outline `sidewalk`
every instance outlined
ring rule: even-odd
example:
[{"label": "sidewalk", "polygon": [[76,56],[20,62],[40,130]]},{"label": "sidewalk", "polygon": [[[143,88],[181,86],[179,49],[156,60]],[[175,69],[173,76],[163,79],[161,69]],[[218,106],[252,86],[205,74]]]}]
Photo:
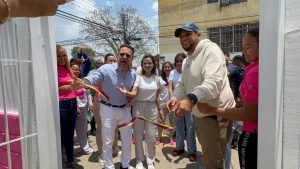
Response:
[{"label": "sidewalk", "polygon": [[[187,157],[187,152],[185,152],[182,156],[178,157],[173,157],[171,154],[174,147],[169,144],[168,143],[168,139],[164,138],[161,144],[156,146],[156,156],[155,165],[156,169],[199,169],[200,164],[201,148],[197,140],[197,161],[193,163],[191,163]],[[100,166],[97,159],[97,153],[95,153],[91,155],[85,155],[79,152],[80,150],[78,143],[75,142],[75,162],[79,165],[75,168],[78,169],[100,169],[104,168]],[[232,169],[239,169],[239,165],[238,156],[237,150],[232,150]],[[93,150],[97,150],[95,136],[89,135],[89,139],[91,146],[95,149]],[[132,169],[135,167],[135,162],[134,145],[132,145],[132,154],[131,159],[132,159],[130,163]],[[115,162],[116,169],[119,169],[120,165],[120,157],[115,157],[114,160],[114,164]],[[118,145],[120,146],[121,142],[119,141]],[[144,163],[144,167],[146,167],[146,163]]]}]

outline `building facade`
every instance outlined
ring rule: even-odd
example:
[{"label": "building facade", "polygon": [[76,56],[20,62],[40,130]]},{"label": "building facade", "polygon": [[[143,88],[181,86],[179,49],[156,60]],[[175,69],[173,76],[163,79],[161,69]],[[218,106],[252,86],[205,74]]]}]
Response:
[{"label": "building facade", "polygon": [[174,37],[174,30],[183,23],[188,22],[195,22],[199,27],[202,35],[201,38],[208,38],[219,45],[222,48],[223,52],[229,52],[232,58],[236,54],[240,54],[242,46],[242,36],[250,28],[258,27],[259,23],[259,0],[188,0],[184,1],[180,0],[165,0],[163,1],[158,1],[159,17],[159,29],[160,33],[159,37],[160,45],[160,57],[161,61],[166,61],[164,60],[172,61],[176,53],[183,51],[179,43],[178,39]]}]

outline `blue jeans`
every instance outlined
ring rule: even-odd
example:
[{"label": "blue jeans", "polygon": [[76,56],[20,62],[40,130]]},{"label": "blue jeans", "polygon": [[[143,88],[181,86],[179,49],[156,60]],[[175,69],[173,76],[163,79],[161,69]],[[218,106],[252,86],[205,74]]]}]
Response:
[{"label": "blue jeans", "polygon": [[64,147],[66,151],[67,159],[68,163],[69,163],[74,161],[74,133],[77,115],[77,109],[76,98],[72,99],[69,99],[59,100],[60,118],[61,138],[61,149],[63,153],[63,147]]},{"label": "blue jeans", "polygon": [[195,129],[195,125],[194,127],[195,117],[190,113],[189,113],[182,116],[176,118],[176,149],[179,150],[183,150],[184,148],[184,130],[186,125],[186,136],[187,140],[188,152],[190,154],[195,154],[196,152],[196,148]]}]

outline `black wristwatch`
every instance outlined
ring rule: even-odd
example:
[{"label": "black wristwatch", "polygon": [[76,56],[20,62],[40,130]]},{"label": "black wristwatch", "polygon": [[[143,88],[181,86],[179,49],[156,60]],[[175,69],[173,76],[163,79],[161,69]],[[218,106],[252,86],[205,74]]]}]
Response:
[{"label": "black wristwatch", "polygon": [[197,96],[191,93],[190,93],[185,96],[189,99],[190,99],[193,105],[197,104],[198,101]]}]

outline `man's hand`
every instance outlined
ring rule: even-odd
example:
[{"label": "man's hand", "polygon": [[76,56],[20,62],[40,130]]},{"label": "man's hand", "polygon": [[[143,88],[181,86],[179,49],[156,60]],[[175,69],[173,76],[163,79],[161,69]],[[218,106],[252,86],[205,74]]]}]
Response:
[{"label": "man's hand", "polygon": [[128,91],[126,89],[124,84],[122,82],[120,85],[115,88],[121,93],[125,94],[125,96]]},{"label": "man's hand", "polygon": [[213,107],[205,103],[197,103],[197,107],[200,112],[204,114],[212,114],[212,115],[216,114],[217,108],[215,107]]},{"label": "man's hand", "polygon": [[14,17],[31,17],[46,16],[55,15],[57,10],[59,4],[60,5],[66,3],[66,0],[10,0],[7,2],[9,2],[11,9],[11,16]]},{"label": "man's hand", "polygon": [[169,112],[173,111],[172,110],[172,109],[177,102],[178,101],[174,98],[170,99],[169,101],[167,101],[166,105]]},{"label": "man's hand", "polygon": [[190,113],[192,111],[193,105],[191,100],[187,98],[185,98],[181,100],[175,104],[172,110],[175,114],[178,117],[186,113]]}]

